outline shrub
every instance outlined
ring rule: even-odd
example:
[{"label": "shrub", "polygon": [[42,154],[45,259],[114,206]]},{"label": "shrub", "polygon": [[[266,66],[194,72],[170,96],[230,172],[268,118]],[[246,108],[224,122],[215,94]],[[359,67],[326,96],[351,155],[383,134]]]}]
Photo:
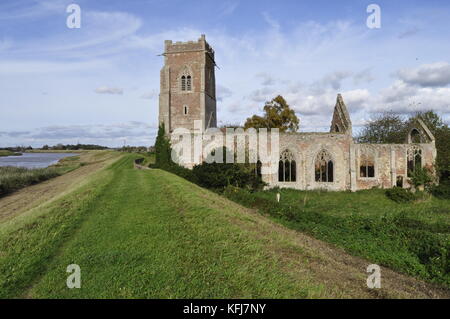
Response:
[{"label": "shrub", "polygon": [[396,202],[401,203],[405,203],[414,201],[417,198],[415,194],[408,190],[400,187],[394,187],[390,189],[387,189],[385,193],[387,197]]},{"label": "shrub", "polygon": [[443,199],[450,199],[450,182],[446,181],[448,182],[441,183],[440,185],[436,185],[432,186],[430,190],[432,194],[433,195],[438,198]]},{"label": "shrub", "polygon": [[411,177],[410,180],[413,186],[414,185],[417,189],[417,187],[422,186],[428,187],[431,186],[431,185],[434,180],[433,176],[428,168],[424,167],[418,167],[411,173]]},{"label": "shrub", "polygon": [[200,186],[212,189],[218,189],[222,190],[229,185],[253,190],[262,188],[264,184],[261,179],[256,173],[256,169],[255,165],[247,164],[225,163],[201,163],[203,164],[197,165],[193,168],[193,172],[197,179]]}]

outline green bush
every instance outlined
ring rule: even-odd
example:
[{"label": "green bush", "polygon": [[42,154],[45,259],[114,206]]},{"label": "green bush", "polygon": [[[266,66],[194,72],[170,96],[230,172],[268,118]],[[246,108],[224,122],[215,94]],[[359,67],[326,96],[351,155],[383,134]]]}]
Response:
[{"label": "green bush", "polygon": [[394,187],[390,189],[387,189],[385,193],[388,198],[396,202],[401,203],[406,203],[411,202],[417,199],[416,195],[410,191],[406,189],[399,187]]},{"label": "green bush", "polygon": [[450,182],[447,181],[442,183],[441,184],[432,186],[430,190],[432,194],[433,195],[438,198],[443,199],[450,199]]},{"label": "green bush", "polygon": [[424,167],[418,167],[413,171],[412,170],[411,175],[410,180],[413,186],[414,185],[416,188],[420,186],[429,187],[430,187],[434,180],[433,176],[428,168]]},{"label": "green bush", "polygon": [[247,164],[223,163],[201,163],[203,164],[197,165],[193,168],[193,172],[197,179],[200,186],[211,189],[222,190],[229,185],[249,189],[260,189],[264,184],[261,179],[256,173],[256,169],[255,165]]}]

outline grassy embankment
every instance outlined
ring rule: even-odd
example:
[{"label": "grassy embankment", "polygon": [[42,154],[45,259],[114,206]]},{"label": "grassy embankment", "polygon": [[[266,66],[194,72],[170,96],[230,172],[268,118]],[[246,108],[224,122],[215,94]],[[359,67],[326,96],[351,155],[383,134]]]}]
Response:
[{"label": "grassy embankment", "polygon": [[[398,204],[388,199],[382,190],[370,190],[353,193],[346,192],[301,191],[288,189],[264,191],[253,193],[231,188],[226,193],[227,197],[250,208],[256,208],[262,213],[269,215],[275,220],[292,229],[305,232],[317,238],[341,247],[353,255],[364,257],[376,263],[450,288],[450,200],[441,200],[431,197],[427,200],[408,204]],[[277,204],[276,197],[278,191],[281,195],[281,201]]]},{"label": "grassy embankment", "polygon": [[[110,166],[89,177],[89,181],[64,197],[38,208],[31,214],[16,217],[0,225],[0,297],[61,298],[174,298],[303,297],[424,297],[449,296],[446,292],[436,290],[414,280],[383,269],[383,290],[370,290],[365,287],[367,261],[356,259],[315,240],[271,222],[264,217],[250,212],[238,205],[169,173],[159,170],[134,170],[132,164],[137,155],[127,154]],[[74,263],[81,267],[82,289],[68,289],[66,267]]]},{"label": "grassy embankment", "polygon": [[0,157],[11,156],[21,156],[22,154],[20,153],[14,152],[7,150],[0,150]]},{"label": "grassy embankment", "polygon": [[39,183],[71,171],[83,165],[84,164],[79,162],[80,156],[70,156],[72,157],[65,158],[61,160],[56,164],[46,168],[38,168],[30,169],[26,168],[9,166],[5,167],[0,167],[0,197],[18,190],[27,186]]}]

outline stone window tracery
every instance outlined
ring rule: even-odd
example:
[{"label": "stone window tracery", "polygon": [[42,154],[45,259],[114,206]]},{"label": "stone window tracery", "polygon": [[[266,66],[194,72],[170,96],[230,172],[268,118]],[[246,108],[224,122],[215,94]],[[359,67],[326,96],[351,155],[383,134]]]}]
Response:
[{"label": "stone window tracery", "polygon": [[295,159],[293,155],[289,150],[286,150],[281,153],[279,162],[278,177],[278,181],[281,182],[295,182],[296,180],[296,163]]},{"label": "stone window tracery", "polygon": [[422,167],[422,152],[421,148],[417,146],[412,146],[414,147],[410,147],[407,151],[407,172],[408,177],[411,177],[415,169],[418,168]]},{"label": "stone window tracery", "polygon": [[374,178],[375,176],[375,157],[373,153],[368,150],[363,150],[360,155],[359,166],[360,164],[360,177],[365,178]]},{"label": "stone window tracery", "polygon": [[321,150],[318,154],[315,161],[315,181],[318,182],[333,182],[334,180],[334,164],[332,159],[330,155],[326,150]]}]

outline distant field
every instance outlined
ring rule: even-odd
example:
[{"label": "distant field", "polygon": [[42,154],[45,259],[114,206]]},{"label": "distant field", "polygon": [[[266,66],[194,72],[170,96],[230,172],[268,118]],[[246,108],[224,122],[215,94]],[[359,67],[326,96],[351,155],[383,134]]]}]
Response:
[{"label": "distant field", "polygon": [[[342,251],[306,235],[290,230],[220,196],[161,170],[133,170],[133,161],[143,156],[132,154],[120,154],[113,162],[86,178],[83,183],[64,196],[0,224],[0,297],[55,298],[300,298],[409,298],[450,297],[449,292],[383,268],[383,288],[379,290],[367,289],[365,268],[372,262],[350,256]],[[81,289],[68,289],[66,285],[67,276],[66,267],[74,263],[81,267]],[[68,174],[74,174],[86,167],[82,167]]]},{"label": "distant field", "polygon": [[20,156],[21,154],[22,153],[13,152],[6,150],[0,150],[0,157],[9,156]]},{"label": "distant field", "polygon": [[[378,189],[355,192],[298,191],[290,189],[274,190],[253,193],[231,189],[226,193],[227,197],[270,216],[279,222],[293,229],[302,231],[343,248],[349,253],[369,259],[374,262],[432,282],[435,282],[450,288],[450,200],[441,200],[431,197],[427,200],[406,204],[398,204],[387,198],[383,190]],[[276,197],[278,191],[281,195],[281,201],[277,204]]]}]

